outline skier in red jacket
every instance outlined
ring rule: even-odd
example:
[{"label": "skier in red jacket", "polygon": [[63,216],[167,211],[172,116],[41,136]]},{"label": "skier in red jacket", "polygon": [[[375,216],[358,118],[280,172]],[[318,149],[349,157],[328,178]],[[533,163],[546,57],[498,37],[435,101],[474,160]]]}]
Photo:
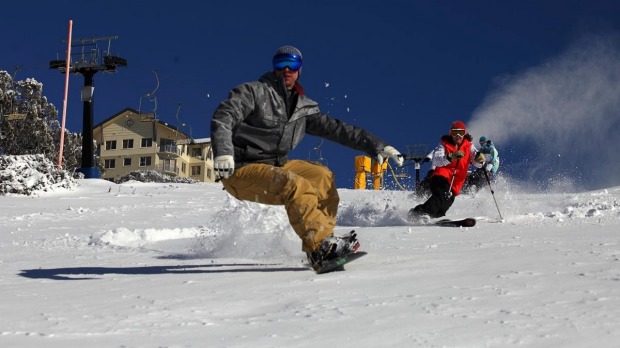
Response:
[{"label": "skier in red jacket", "polygon": [[461,121],[455,121],[451,125],[449,134],[441,136],[441,142],[433,152],[432,165],[436,167],[430,179],[430,185],[431,195],[426,202],[417,206],[409,211],[408,218],[410,222],[425,222],[431,219],[444,216],[458,195],[467,177],[468,168],[470,164],[480,169],[485,160],[484,154],[478,152],[472,141],[472,136],[467,133],[465,124]]}]

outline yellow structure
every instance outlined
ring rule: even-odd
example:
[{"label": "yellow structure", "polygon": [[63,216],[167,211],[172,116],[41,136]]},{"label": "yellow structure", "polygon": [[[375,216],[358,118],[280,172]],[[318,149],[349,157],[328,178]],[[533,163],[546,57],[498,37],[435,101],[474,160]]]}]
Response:
[{"label": "yellow structure", "polygon": [[374,190],[379,190],[382,188],[383,180],[383,175],[387,168],[388,162],[387,158],[381,165],[376,161],[373,161],[372,170],[373,182],[373,186]]},{"label": "yellow structure", "polygon": [[373,189],[378,190],[382,188],[382,183],[383,175],[387,168],[388,162],[384,161],[382,165],[379,165],[377,161],[372,161],[370,157],[364,156],[355,156],[355,173],[354,189],[366,189],[366,181],[367,173],[371,173],[373,180]]},{"label": "yellow structure", "polygon": [[132,108],[127,108],[96,125],[93,129],[93,138],[96,143],[98,155],[105,168],[101,176],[105,180],[115,181],[133,171],[142,170],[155,170],[173,177],[185,177],[204,182],[213,182],[215,178],[213,168],[213,154],[210,138],[198,139],[193,139],[175,127],[156,119],[152,114],[141,114]]},{"label": "yellow structure", "polygon": [[366,172],[370,172],[371,166],[371,159],[366,156],[355,156],[355,169],[356,175],[355,173],[354,189],[366,189]]}]

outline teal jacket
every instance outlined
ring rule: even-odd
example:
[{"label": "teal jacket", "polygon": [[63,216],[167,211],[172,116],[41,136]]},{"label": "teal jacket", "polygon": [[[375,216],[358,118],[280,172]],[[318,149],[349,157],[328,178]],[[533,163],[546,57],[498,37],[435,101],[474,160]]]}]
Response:
[{"label": "teal jacket", "polygon": [[[497,173],[500,164],[499,155],[494,145],[490,140],[485,145],[481,147],[480,152],[486,155],[491,155],[489,156],[485,156],[486,159],[484,167],[488,170],[493,173]],[[488,164],[492,165],[490,171],[489,169]]]}]

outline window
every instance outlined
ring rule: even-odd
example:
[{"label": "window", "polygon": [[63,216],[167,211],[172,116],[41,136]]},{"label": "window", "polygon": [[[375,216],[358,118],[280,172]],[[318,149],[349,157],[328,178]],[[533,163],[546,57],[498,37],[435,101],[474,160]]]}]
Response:
[{"label": "window", "polygon": [[191,166],[191,175],[193,176],[202,174],[201,173],[201,167],[199,166]]},{"label": "window", "polygon": [[186,163],[182,163],[182,165],[181,169],[182,173],[186,173]]},{"label": "window", "polygon": [[200,158],[202,155],[202,149],[200,148],[192,148],[191,151],[191,155],[192,157],[196,157]]},{"label": "window", "polygon": [[106,146],[106,150],[115,150],[116,148],[116,140],[110,140],[112,141],[107,141],[105,142]]},{"label": "window", "polygon": [[104,168],[108,169],[112,169],[115,168],[115,159],[107,159],[105,160],[104,161]]},{"label": "window", "polygon": [[141,143],[141,147],[143,148],[152,147],[153,141],[153,139],[151,138],[142,138]]},{"label": "window", "polygon": [[134,147],[134,140],[132,139],[124,139],[123,142],[123,149],[129,149]]},{"label": "window", "polygon": [[145,157],[140,157],[140,167],[151,166],[152,160],[151,156],[143,156]]},{"label": "window", "polygon": [[159,142],[159,151],[161,152],[176,153],[177,151],[176,143],[175,141],[171,139],[161,138]]},{"label": "window", "polygon": [[172,172],[176,173],[176,160],[172,159],[162,159],[161,161],[163,168],[164,171],[167,172]]},{"label": "window", "polygon": [[123,165],[126,166],[131,166],[132,161],[131,158],[124,158]]},{"label": "window", "polygon": [[212,178],[212,172],[211,168],[208,168],[207,171],[207,176],[208,178]]}]

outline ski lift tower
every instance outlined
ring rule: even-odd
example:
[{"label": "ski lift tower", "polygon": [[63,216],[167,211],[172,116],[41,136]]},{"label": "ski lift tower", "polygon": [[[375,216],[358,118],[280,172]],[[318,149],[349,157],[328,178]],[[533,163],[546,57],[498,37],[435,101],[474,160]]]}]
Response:
[{"label": "ski lift tower", "polygon": [[415,165],[415,184],[416,190],[419,186],[421,181],[420,178],[420,168],[422,163],[424,163],[426,157],[429,153],[427,144],[416,144],[412,145],[406,145],[407,153],[406,158],[413,161]]},{"label": "ski lift tower", "polygon": [[[108,72],[116,72],[117,67],[123,67],[128,65],[126,59],[111,55],[110,50],[111,41],[118,38],[117,36],[107,36],[103,37],[96,37],[73,40],[71,54],[79,57],[75,59],[71,56],[69,71],[66,71],[66,60],[50,60],[50,69],[57,69],[62,73],[74,73],[84,75],[84,85],[81,91],[81,99],[83,103],[83,115],[82,166],[78,171],[83,173],[86,178],[99,178],[99,172],[98,168],[95,164],[95,153],[93,145],[94,90],[93,76],[99,71]],[[103,40],[107,40],[107,50],[100,54],[97,42]],[[73,47],[79,48],[73,51]],[[63,40],[64,43],[68,42]]]}]

